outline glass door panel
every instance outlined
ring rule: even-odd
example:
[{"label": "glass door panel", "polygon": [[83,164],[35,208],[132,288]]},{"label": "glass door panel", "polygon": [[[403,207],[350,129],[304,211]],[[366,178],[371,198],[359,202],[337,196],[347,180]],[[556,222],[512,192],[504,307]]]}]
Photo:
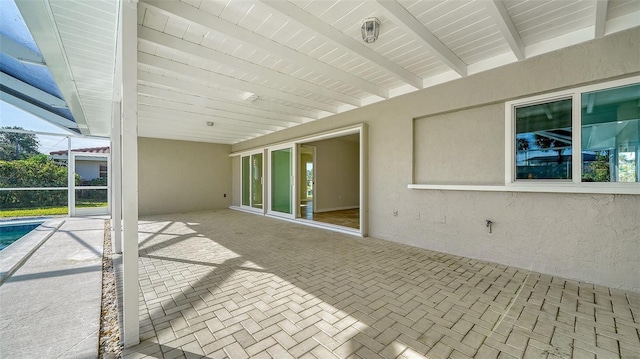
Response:
[{"label": "glass door panel", "polygon": [[277,212],[289,214],[292,214],[292,184],[291,180],[292,174],[292,148],[271,151],[271,210]]},{"label": "glass door panel", "polygon": [[102,155],[97,155],[89,153],[72,153],[71,157],[73,173],[75,174],[75,180],[72,187],[72,199],[70,209],[70,216],[86,215],[105,214],[109,213],[109,183],[108,179],[109,157]]},{"label": "glass door panel", "polygon": [[263,154],[256,154],[251,156],[252,169],[251,184],[251,206],[255,208],[262,209],[263,207]]},{"label": "glass door panel", "polygon": [[251,190],[250,186],[251,182],[251,160],[250,156],[242,157],[242,169],[241,167],[242,175],[242,206],[250,206],[250,196]]}]

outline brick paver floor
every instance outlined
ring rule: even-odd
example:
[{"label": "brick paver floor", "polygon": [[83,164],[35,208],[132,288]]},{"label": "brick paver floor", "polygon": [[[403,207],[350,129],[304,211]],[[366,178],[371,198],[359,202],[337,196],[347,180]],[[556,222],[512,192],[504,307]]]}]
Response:
[{"label": "brick paver floor", "polygon": [[150,217],[140,223],[141,344],[125,351],[125,357],[186,358],[424,358],[640,358],[640,294],[550,276],[515,268],[421,249],[372,238],[359,238],[231,210]]}]

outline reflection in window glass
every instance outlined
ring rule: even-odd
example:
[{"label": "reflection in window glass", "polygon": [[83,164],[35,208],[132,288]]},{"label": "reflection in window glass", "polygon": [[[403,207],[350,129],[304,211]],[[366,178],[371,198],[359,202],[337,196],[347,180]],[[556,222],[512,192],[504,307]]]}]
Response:
[{"label": "reflection in window glass", "polygon": [[572,99],[566,99],[557,101],[516,108],[516,119],[515,123],[516,133],[515,151],[516,155],[516,179],[571,179],[572,147]]},{"label": "reflection in window glass", "polygon": [[638,159],[640,155],[640,109],[639,105],[640,97],[640,84],[639,84],[592,92],[583,93],[581,98],[582,102],[581,116],[582,126],[582,182],[639,182],[639,172]]}]

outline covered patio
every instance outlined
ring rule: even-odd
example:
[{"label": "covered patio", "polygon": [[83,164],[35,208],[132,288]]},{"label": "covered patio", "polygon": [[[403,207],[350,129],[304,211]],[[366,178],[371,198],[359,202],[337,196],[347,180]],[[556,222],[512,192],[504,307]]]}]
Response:
[{"label": "covered patio", "polygon": [[140,223],[140,304],[141,343],[124,351],[125,358],[333,358],[522,358],[631,358],[640,353],[639,328],[640,294],[604,287],[477,260],[421,249],[373,238],[364,239],[231,210],[144,217]]},{"label": "covered patio", "polygon": [[[389,0],[366,1],[52,0],[15,0],[14,20],[22,20],[33,41],[27,43],[3,33],[1,105],[11,105],[74,134],[109,140],[107,202],[118,271],[120,341],[126,358],[256,357],[293,358],[632,358],[640,353],[640,11],[638,0],[558,1],[493,0],[425,1]],[[357,228],[307,221],[301,213],[311,183],[314,213],[357,212]],[[48,69],[59,91],[52,92],[20,75],[25,68]],[[67,165],[69,215],[73,217],[74,165]],[[554,171],[529,168],[539,155],[549,159]],[[37,187],[6,188],[1,190],[35,191]],[[66,151],[70,160],[74,152],[69,139]],[[303,146],[311,157],[303,162]]]}]

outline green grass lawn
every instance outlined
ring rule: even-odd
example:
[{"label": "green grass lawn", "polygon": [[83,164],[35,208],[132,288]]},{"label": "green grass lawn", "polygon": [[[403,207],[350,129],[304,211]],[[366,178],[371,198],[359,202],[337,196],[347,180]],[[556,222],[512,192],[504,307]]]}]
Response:
[{"label": "green grass lawn", "polygon": [[[28,217],[41,216],[64,215],[68,214],[68,206],[60,206],[58,207],[28,208],[8,209],[0,210],[0,218],[15,217]],[[78,201],[76,208],[84,208],[107,207],[107,202]]]}]

